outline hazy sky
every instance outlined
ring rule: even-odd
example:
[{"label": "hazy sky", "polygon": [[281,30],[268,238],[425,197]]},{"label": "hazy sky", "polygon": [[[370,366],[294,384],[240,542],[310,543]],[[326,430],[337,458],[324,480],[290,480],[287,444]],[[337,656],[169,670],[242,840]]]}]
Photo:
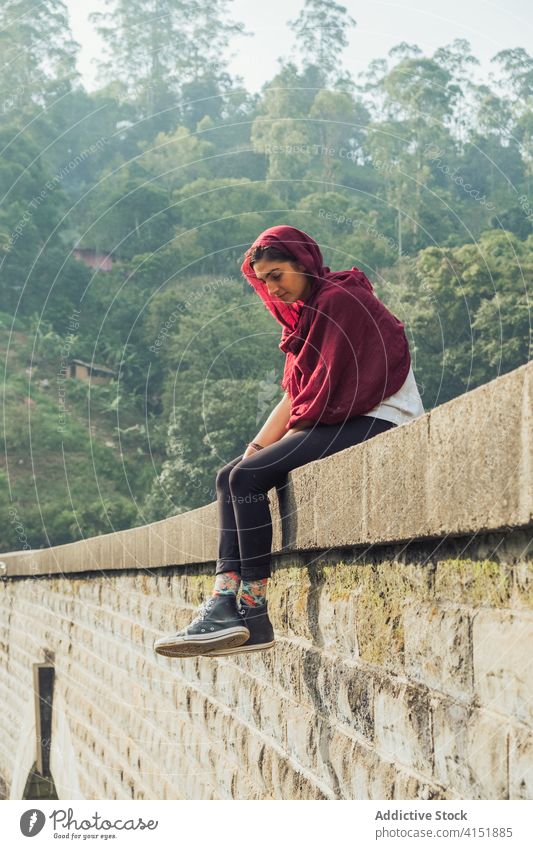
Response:
[{"label": "hazy sky", "polygon": [[[531,0],[497,0],[491,3],[480,0],[414,0],[366,0],[359,2],[344,0],[343,4],[358,24],[351,32],[350,44],[342,56],[344,66],[356,76],[374,58],[385,57],[391,47],[403,41],[416,44],[427,54],[459,37],[470,41],[473,54],[482,62],[477,77],[486,77],[491,69],[490,58],[501,49],[521,46],[533,55],[533,20]],[[230,65],[230,73],[242,76],[249,91],[256,92],[264,82],[275,74],[278,68],[277,57],[282,56],[289,58],[294,41],[293,33],[287,26],[287,21],[296,17],[304,4],[304,0],[267,0],[263,3],[252,0],[232,0],[232,18],[245,24],[246,30],[253,32],[253,36],[236,38],[233,49],[238,53]],[[99,39],[87,19],[89,12],[104,9],[103,0],[65,0],[69,9],[74,37],[82,45],[79,67],[89,91],[95,86],[95,70],[91,60],[100,53]]]}]

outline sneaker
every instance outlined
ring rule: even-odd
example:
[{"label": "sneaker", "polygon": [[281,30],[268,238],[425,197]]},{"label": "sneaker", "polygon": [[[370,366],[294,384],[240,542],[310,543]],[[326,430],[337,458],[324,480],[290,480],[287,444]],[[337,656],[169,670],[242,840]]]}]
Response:
[{"label": "sneaker", "polygon": [[153,648],[156,653],[171,657],[177,657],[201,655],[205,653],[210,649],[222,649],[235,647],[245,642],[250,637],[250,632],[239,612],[235,595],[214,595],[202,603],[196,616],[190,624],[173,635],[162,637],[154,641]]},{"label": "sneaker", "polygon": [[267,601],[265,604],[256,607],[239,604],[239,612],[242,622],[245,623],[250,633],[248,640],[241,645],[211,650],[205,652],[206,656],[220,656],[233,654],[243,652],[269,649],[274,645],[275,639],[274,630],[270,619],[268,615]]}]

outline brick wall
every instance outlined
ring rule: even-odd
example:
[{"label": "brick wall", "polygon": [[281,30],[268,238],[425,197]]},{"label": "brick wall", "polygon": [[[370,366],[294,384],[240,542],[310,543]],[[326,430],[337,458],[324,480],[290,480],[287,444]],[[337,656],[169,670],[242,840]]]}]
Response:
[{"label": "brick wall", "polygon": [[212,567],[127,572],[5,581],[1,585],[2,645],[1,685],[7,693],[0,765],[11,798],[19,798],[34,758],[31,665],[53,651],[56,670],[51,768],[60,798],[240,799],[307,798],[530,798],[533,794],[533,667],[530,660],[533,641],[533,565],[524,555],[528,534],[521,531],[479,538],[465,549],[464,541],[448,539],[437,555],[428,543],[351,552],[350,560],[318,554],[295,561],[278,557],[268,598],[278,642],[272,651],[222,658],[163,659],[152,652],[153,637],[185,623],[212,585]]},{"label": "brick wall", "polygon": [[32,665],[49,661],[55,669],[52,729],[51,770],[59,798],[240,799],[374,799],[461,798],[530,799],[533,795],[533,570],[531,551],[533,510],[531,428],[533,368],[530,364],[446,404],[416,421],[292,472],[283,495],[272,489],[273,574],[268,597],[277,641],[272,651],[213,658],[166,659],[153,654],[153,637],[185,625],[212,587],[217,540],[216,503],[148,526],[45,550],[4,554],[0,558],[0,685],[4,731],[0,739],[0,792],[19,800],[36,757],[37,738]]}]

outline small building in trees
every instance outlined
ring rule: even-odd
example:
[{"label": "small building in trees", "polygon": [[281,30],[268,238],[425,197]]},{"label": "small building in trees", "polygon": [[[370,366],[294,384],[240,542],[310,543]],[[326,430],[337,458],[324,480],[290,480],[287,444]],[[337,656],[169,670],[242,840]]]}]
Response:
[{"label": "small building in trees", "polygon": [[92,248],[83,248],[75,247],[73,250],[74,257],[82,262],[89,267],[103,271],[109,271],[112,269],[115,258],[112,252],[108,253],[102,252]]},{"label": "small building in trees", "polygon": [[117,377],[117,373],[111,369],[103,365],[99,365],[93,362],[90,363],[79,359],[72,359],[70,362],[70,372],[69,376],[74,379],[90,381],[96,384],[107,383],[112,379]]}]

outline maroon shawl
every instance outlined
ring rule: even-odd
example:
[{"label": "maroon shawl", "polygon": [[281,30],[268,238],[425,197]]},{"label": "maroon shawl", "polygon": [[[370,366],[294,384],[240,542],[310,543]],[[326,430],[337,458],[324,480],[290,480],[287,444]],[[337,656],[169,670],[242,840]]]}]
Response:
[{"label": "maroon shawl", "polygon": [[[279,349],[287,353],[281,386],[288,392],[292,402],[287,430],[305,418],[323,424],[335,424],[367,412],[400,389],[407,377],[411,363],[408,341],[404,331],[404,324],[386,308],[374,293],[372,285],[363,272],[356,267],[349,270],[334,272],[324,265],[319,245],[305,232],[285,224],[269,228],[261,233],[247,252],[240,270],[283,328]],[[287,252],[303,265],[312,278],[312,291],[308,299],[286,304],[269,294],[266,284],[259,280],[249,262],[250,252],[258,245],[270,245]]]}]

